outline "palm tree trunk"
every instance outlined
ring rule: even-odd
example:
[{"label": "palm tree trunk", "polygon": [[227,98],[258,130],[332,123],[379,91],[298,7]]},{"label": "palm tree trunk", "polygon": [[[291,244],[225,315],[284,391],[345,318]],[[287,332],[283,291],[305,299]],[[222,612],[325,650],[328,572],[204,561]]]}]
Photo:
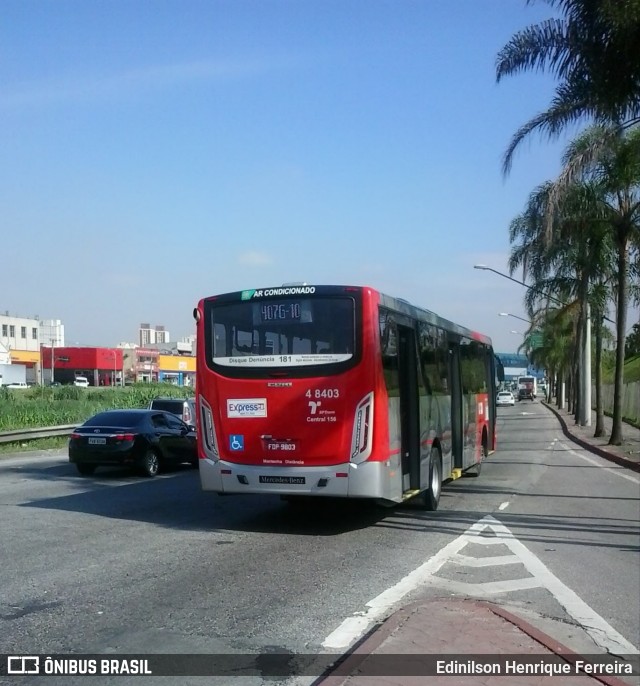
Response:
[{"label": "palm tree trunk", "polygon": [[609,442],[610,445],[621,445],[623,440],[622,427],[622,397],[624,377],[626,318],[628,298],[628,238],[623,229],[619,227],[618,232],[618,285],[617,316],[616,327],[617,333],[616,362],[614,382],[614,389],[612,431]]},{"label": "palm tree trunk", "polygon": [[596,423],[594,437],[601,437],[606,435],[604,423],[604,408],[602,394],[602,358],[603,338],[602,331],[603,321],[601,313],[597,311],[594,322],[595,326],[595,393],[596,415]]},{"label": "palm tree trunk", "polygon": [[564,365],[560,365],[556,379],[555,394],[556,392],[556,404],[559,410],[564,409],[565,403],[565,388]]},{"label": "palm tree trunk", "polygon": [[579,400],[577,417],[578,423],[582,426],[590,424],[591,414],[591,407],[588,407],[587,399],[590,394],[591,375],[589,367],[591,366],[590,360],[587,364],[586,352],[587,347],[590,343],[589,320],[590,318],[588,296],[589,290],[589,274],[585,269],[580,276],[580,289],[579,293],[580,305],[579,329],[581,333],[578,356],[579,361],[580,377],[577,392]]}]

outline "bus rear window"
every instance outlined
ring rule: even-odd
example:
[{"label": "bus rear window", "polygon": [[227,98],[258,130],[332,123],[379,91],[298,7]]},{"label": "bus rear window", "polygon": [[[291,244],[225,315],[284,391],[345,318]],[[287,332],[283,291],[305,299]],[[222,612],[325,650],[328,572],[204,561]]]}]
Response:
[{"label": "bus rear window", "polygon": [[356,316],[354,299],[350,297],[323,297],[319,298],[277,298],[230,303],[226,302],[209,302],[205,316],[208,365],[223,373],[235,375],[234,369],[275,371],[279,368],[306,370],[321,366],[326,374],[326,367],[336,365],[342,369],[352,363],[356,354]]}]

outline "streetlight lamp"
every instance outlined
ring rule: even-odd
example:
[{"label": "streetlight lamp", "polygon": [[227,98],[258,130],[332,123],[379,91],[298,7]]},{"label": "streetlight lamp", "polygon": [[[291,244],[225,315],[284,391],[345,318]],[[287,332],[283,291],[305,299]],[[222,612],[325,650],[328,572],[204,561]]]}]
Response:
[{"label": "streetlight lamp", "polygon": [[474,264],[474,269],[490,271],[501,276],[521,285],[528,289],[541,294],[548,299],[562,306],[566,304],[548,293],[526,283],[494,269],[484,264]]},{"label": "streetlight lamp", "polygon": [[[591,322],[589,305],[587,302],[584,330],[582,357],[582,367],[580,395],[581,399],[580,408],[580,416],[579,421],[581,426],[591,426]],[[561,306],[566,304],[548,293],[490,267],[484,264],[475,264],[474,269],[490,271],[498,275],[508,279],[544,296],[547,299]]]}]

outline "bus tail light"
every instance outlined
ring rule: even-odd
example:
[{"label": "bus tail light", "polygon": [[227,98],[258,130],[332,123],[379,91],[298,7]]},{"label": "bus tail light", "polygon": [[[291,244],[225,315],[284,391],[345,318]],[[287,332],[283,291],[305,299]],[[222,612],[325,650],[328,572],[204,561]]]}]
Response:
[{"label": "bus tail light", "polygon": [[369,392],[360,402],[357,407],[355,412],[352,438],[350,462],[357,464],[363,462],[371,455],[373,439],[373,408],[374,394]]},{"label": "bus tail light", "polygon": [[202,395],[199,397],[199,403],[201,410],[201,417],[200,430],[204,457],[215,460],[219,460],[219,455],[213,419],[213,414],[211,408]]}]

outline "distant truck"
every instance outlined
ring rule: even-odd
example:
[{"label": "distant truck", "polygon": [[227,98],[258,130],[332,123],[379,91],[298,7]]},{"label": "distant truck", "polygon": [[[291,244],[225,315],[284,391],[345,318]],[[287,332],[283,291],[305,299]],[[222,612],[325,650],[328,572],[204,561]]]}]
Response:
[{"label": "distant truck", "polygon": [[518,401],[528,399],[532,401],[535,400],[537,393],[537,381],[535,376],[522,376],[518,378]]},{"label": "distant truck", "polygon": [[26,383],[26,368],[24,365],[16,364],[0,364],[0,386],[7,386],[13,383]]}]

